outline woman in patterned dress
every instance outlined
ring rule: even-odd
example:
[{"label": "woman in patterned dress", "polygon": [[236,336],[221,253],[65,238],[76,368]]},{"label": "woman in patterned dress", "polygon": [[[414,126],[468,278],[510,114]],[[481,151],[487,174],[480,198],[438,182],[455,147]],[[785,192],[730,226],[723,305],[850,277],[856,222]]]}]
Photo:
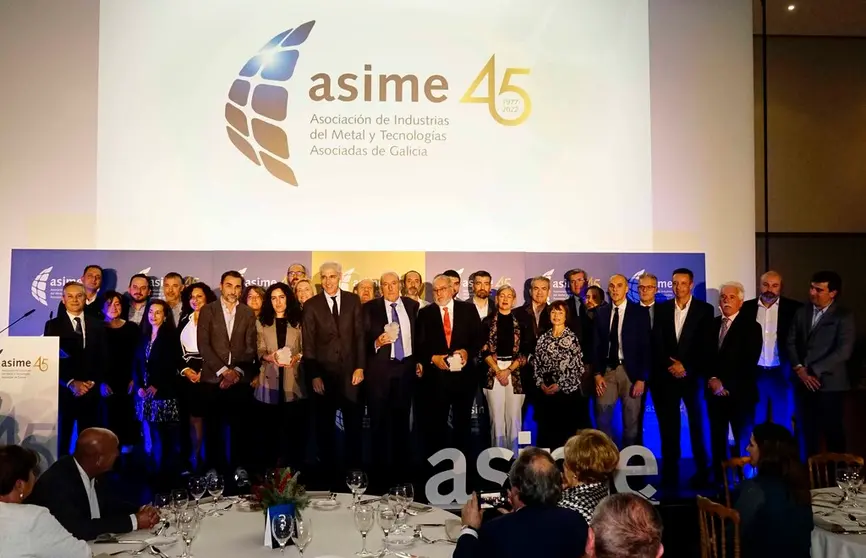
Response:
[{"label": "woman in patterned dress", "polygon": [[537,447],[548,448],[552,451],[562,446],[579,428],[579,416],[576,410],[580,404],[580,380],[584,372],[584,367],[581,348],[577,337],[566,325],[568,307],[566,302],[559,300],[550,305],[550,318],[553,327],[538,338],[533,358],[535,382],[540,391],[535,403],[535,420],[538,426]]},{"label": "woman in patterned dress", "polygon": [[134,388],[137,395],[136,413],[151,441],[151,454],[155,468],[161,478],[169,479],[179,472],[179,416],[177,400],[177,356],[181,351],[170,307],[164,300],[155,299],[150,302],[147,317],[142,322],[142,338],[138,348],[134,366]]}]

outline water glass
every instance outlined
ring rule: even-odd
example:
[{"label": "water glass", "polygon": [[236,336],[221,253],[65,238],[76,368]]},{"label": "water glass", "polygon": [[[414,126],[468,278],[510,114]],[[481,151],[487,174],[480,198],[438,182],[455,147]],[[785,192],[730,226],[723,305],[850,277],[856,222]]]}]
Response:
[{"label": "water glass", "polygon": [[272,532],[273,536],[277,541],[283,554],[286,545],[293,534],[293,521],[291,517],[285,514],[277,514],[271,519]]},{"label": "water glass", "polygon": [[351,509],[355,508],[361,496],[366,490],[368,486],[368,481],[367,476],[363,471],[357,470],[352,470],[347,474],[346,481],[347,486],[351,491],[353,496]]},{"label": "water glass", "polygon": [[157,494],[154,498],[153,504],[159,513],[161,519],[166,520],[172,509],[172,505],[171,494],[166,494]]},{"label": "water glass", "polygon": [[849,490],[851,498],[851,507],[861,507],[856,498],[863,483],[862,467],[855,465],[849,466],[848,477]]},{"label": "water glass", "polygon": [[409,497],[409,489],[410,485],[403,484],[392,487],[388,493],[390,504],[397,515],[397,520],[398,530],[403,529],[407,522],[407,518],[405,511],[411,501]]},{"label": "water glass", "polygon": [[191,550],[191,546],[197,535],[201,525],[199,516],[196,510],[185,510],[181,512],[179,518],[178,531],[184,544],[184,550],[180,558],[192,558]]},{"label": "water glass", "polygon": [[358,503],[355,507],[354,512],[354,522],[356,529],[362,534],[362,549],[355,555],[364,558],[371,558],[379,555],[366,549],[366,536],[374,525],[375,515],[373,507],[371,506]]},{"label": "water glass", "polygon": [[174,515],[174,519],[176,526],[179,519],[180,512],[186,509],[188,505],[188,495],[186,490],[174,490],[171,494],[171,499]]},{"label": "water glass", "polygon": [[384,537],[383,538],[383,547],[382,554],[386,556],[389,552],[388,545],[388,539],[389,535],[394,528],[397,516],[388,506],[380,506],[378,516],[379,524],[382,529]]},{"label": "water glass", "polygon": [[299,512],[294,519],[292,539],[299,551],[301,558],[303,558],[305,549],[312,539],[312,523],[311,519],[302,517]]}]

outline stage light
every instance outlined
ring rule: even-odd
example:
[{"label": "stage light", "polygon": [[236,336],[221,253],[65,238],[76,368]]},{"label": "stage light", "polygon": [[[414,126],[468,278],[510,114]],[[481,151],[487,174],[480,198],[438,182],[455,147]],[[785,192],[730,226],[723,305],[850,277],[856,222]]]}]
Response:
[{"label": "stage light", "polygon": [[789,4],[787,8],[788,11],[794,11],[796,9],[796,5],[792,4]]}]

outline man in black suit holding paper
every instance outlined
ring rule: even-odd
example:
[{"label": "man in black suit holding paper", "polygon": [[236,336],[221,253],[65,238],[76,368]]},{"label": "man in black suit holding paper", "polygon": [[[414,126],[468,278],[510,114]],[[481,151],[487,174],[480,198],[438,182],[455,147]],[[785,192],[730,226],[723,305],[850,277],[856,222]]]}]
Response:
[{"label": "man in black suit holding paper", "polygon": [[85,313],[86,288],[78,282],[69,282],[64,285],[61,310],[57,317],[45,323],[44,336],[58,337],[61,352],[65,354],[65,358],[61,358],[59,364],[60,391],[59,396],[59,455],[68,455],[76,421],[79,432],[87,428],[99,425],[99,409],[102,386],[105,378],[108,358],[104,326],[101,320]]},{"label": "man in black suit holding paper", "polygon": [[384,478],[393,478],[403,472],[396,469],[409,462],[409,417],[412,395],[417,372],[415,356],[413,350],[415,324],[419,309],[419,303],[409,298],[400,296],[400,278],[395,272],[387,272],[381,276],[379,285],[383,296],[363,305],[364,327],[368,351],[365,372],[366,393],[371,422],[374,457],[377,463],[377,468]]},{"label": "man in black suit holding paper", "polygon": [[433,281],[434,303],[419,311],[415,351],[422,375],[422,389],[430,394],[429,408],[425,416],[418,418],[424,422],[425,440],[427,448],[426,457],[447,446],[449,407],[453,414],[453,436],[458,448],[465,452],[468,446],[472,402],[478,385],[474,363],[481,344],[481,322],[476,309],[471,305],[454,300],[451,279],[445,275],[437,275]]},{"label": "man in black suit holding paper", "polygon": [[662,473],[662,484],[668,487],[676,487],[679,479],[680,441],[680,401],[684,402],[687,410],[692,451],[698,473],[692,480],[692,486],[704,486],[708,480],[708,461],[705,447],[701,399],[701,391],[714,350],[712,334],[713,310],[711,305],[692,296],[694,277],[692,270],[681,268],[673,272],[672,281],[675,298],[656,305],[653,333],[653,354],[654,364],[650,383],[652,396],[659,424],[663,462]]},{"label": "man in black suit holding paper", "polygon": [[712,361],[706,388],[706,396],[710,425],[710,433],[714,467],[716,474],[722,474],[721,463],[727,459],[729,424],[734,436],[735,444],[733,457],[738,457],[748,443],[755,420],[755,409],[758,399],[758,392],[754,364],[760,354],[763,338],[760,324],[741,311],[744,297],[744,289],[741,283],[729,282],[721,286],[719,302],[721,316],[714,319],[713,331],[717,340],[717,353]]},{"label": "man in black suit holding paper", "polygon": [[[349,466],[356,465],[361,458],[361,428],[362,408],[359,404],[360,385],[364,380],[365,355],[366,351],[361,301],[357,295],[340,289],[342,266],[335,262],[326,262],[320,266],[319,272],[323,290],[304,304],[302,326],[305,371],[312,380],[313,398],[320,463],[327,468],[334,467],[336,451],[335,420],[337,409],[341,410],[345,435],[345,456]],[[335,479],[336,470],[325,472]]]}]

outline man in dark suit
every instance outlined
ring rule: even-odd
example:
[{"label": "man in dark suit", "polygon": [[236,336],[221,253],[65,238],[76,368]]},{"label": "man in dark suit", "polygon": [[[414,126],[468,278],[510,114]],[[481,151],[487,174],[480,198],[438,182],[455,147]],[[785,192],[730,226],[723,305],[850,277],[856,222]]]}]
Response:
[{"label": "man in dark suit", "polygon": [[342,266],[335,262],[326,262],[319,267],[323,290],[304,304],[302,327],[305,370],[312,379],[313,400],[316,416],[317,442],[320,464],[329,469],[325,474],[330,476],[329,480],[336,482],[335,457],[336,446],[335,429],[336,410],[341,411],[345,436],[345,457],[349,466],[357,465],[361,455],[361,408],[359,404],[359,386],[364,380],[364,372],[366,351],[361,302],[357,295],[340,289]]},{"label": "man in dark suit", "polygon": [[587,273],[583,269],[576,268],[566,272],[564,276],[568,289],[571,294],[567,300],[568,312],[567,325],[577,336],[583,350],[586,362],[592,364],[592,348],[594,344],[592,336],[594,332],[593,323],[585,306],[584,299],[588,285]]},{"label": "man in dark suit", "polygon": [[712,305],[693,298],[694,276],[690,269],[680,268],[673,272],[672,282],[675,298],[656,305],[653,332],[653,354],[654,364],[650,381],[653,400],[659,425],[663,462],[662,473],[662,483],[668,487],[676,487],[679,479],[680,441],[680,401],[684,402],[687,410],[692,452],[697,470],[691,485],[698,486],[706,484],[708,477],[708,463],[704,440],[701,393],[713,350],[712,326],[713,316]]},{"label": "man in dark suit", "polygon": [[[222,274],[220,285],[220,299],[204,306],[200,311],[197,327],[198,348],[202,358],[201,382],[204,401],[204,442],[208,468],[214,467],[224,475],[233,476],[234,469],[249,457],[246,441],[249,437],[247,414],[251,403],[250,382],[259,374],[255,364],[257,353],[257,339],[256,318],[251,308],[238,302],[243,286],[243,279],[239,272],[231,270]],[[259,424],[256,428],[267,427]]]},{"label": "man in dark suit", "polygon": [[[104,316],[103,312],[103,308],[105,300],[99,293],[103,278],[103,269],[98,265],[93,264],[85,266],[80,282],[85,287],[85,300],[84,313],[89,316],[102,320]],[[58,305],[57,315],[63,314],[64,308],[62,300]]]},{"label": "man in dark suit", "polygon": [[613,438],[612,418],[617,401],[621,402],[623,427],[622,448],[637,444],[640,438],[639,429],[643,412],[643,396],[651,367],[650,328],[649,315],[645,308],[627,300],[628,280],[624,275],[616,274],[610,278],[608,290],[612,304],[599,307],[594,321],[595,329],[594,364],[596,400],[595,405],[595,415],[599,429]]},{"label": "man in dark suit", "polygon": [[541,276],[531,279],[530,284],[530,300],[515,311],[516,315],[531,327],[534,337],[537,338],[553,327],[550,320],[548,299],[550,292],[550,279]]},{"label": "man in dark suit", "polygon": [[480,270],[473,273],[471,277],[472,290],[473,294],[471,300],[482,321],[487,317],[492,315],[497,312],[495,301],[490,302],[491,284],[491,276],[488,271]]},{"label": "man in dark suit", "polygon": [[735,443],[732,457],[739,456],[749,441],[755,421],[755,407],[758,397],[757,383],[754,373],[754,363],[760,354],[763,340],[761,325],[741,312],[745,292],[741,283],[729,282],[720,287],[719,301],[721,316],[714,319],[713,331],[717,340],[715,357],[711,360],[711,368],[706,386],[706,396],[710,425],[710,436],[715,474],[723,474],[721,463],[727,459],[729,424],[734,436]]},{"label": "man in dark suit", "polygon": [[99,412],[101,391],[107,375],[108,358],[105,331],[102,321],[85,313],[85,300],[86,294],[84,286],[76,282],[68,282],[63,286],[62,309],[55,318],[45,323],[44,336],[58,337],[60,350],[67,356],[59,362],[59,455],[68,455],[76,420],[79,432],[87,428],[99,425]]},{"label": "man in dark suit", "polygon": [[104,533],[122,534],[141,529],[151,529],[159,520],[158,511],[148,505],[141,508],[119,501],[101,481],[100,477],[111,470],[119,454],[118,438],[110,431],[99,428],[89,428],[81,432],[76,444],[74,455],[62,457],[44,472],[38,479],[31,494],[24,503],[47,508],[60,524],[76,538],[89,541]]},{"label": "man in dark suit", "polygon": [[377,469],[384,479],[393,479],[405,474],[405,466],[409,461],[409,416],[412,396],[417,370],[413,347],[415,325],[420,305],[409,297],[400,297],[400,278],[395,272],[387,272],[380,277],[380,286],[383,297],[368,302],[363,307],[366,342],[369,349],[365,371],[366,394],[370,413],[374,456],[377,463]]},{"label": "man in dark suit", "polygon": [[422,418],[427,457],[447,446],[449,407],[453,414],[453,436],[459,450],[467,450],[470,431],[471,408],[478,384],[473,365],[481,345],[481,322],[475,309],[470,304],[454,300],[451,279],[445,275],[437,275],[433,281],[434,303],[419,311],[415,349],[418,362],[422,367],[422,389],[430,395],[429,408]]},{"label": "man in dark suit", "polygon": [[792,424],[794,413],[792,376],[787,347],[788,335],[797,309],[802,306],[800,302],[781,296],[782,286],[782,277],[778,272],[768,271],[760,277],[760,297],[746,301],[740,311],[744,318],[757,321],[761,325],[763,343],[756,370],[758,394],[758,404],[756,410],[756,422],[772,421],[793,431]]},{"label": "man in dark suit", "polygon": [[844,409],[845,393],[850,387],[846,365],[853,351],[856,335],[854,317],[847,309],[840,306],[837,300],[842,286],[841,277],[833,271],[820,271],[813,275],[809,292],[810,303],[797,310],[787,341],[790,361],[797,378],[795,391],[797,424],[802,426],[799,437],[806,457],[820,452],[820,439],[823,434],[827,452],[845,452]]},{"label": "man in dark suit", "polygon": [[482,515],[477,495],[473,494],[462,510],[462,522],[464,526],[453,554],[454,558],[520,557],[571,558],[583,556],[588,536],[588,526],[580,512],[557,506],[561,495],[561,475],[551,455],[542,449],[532,447],[522,451],[512,466],[509,476],[510,483],[509,498],[513,513],[508,513],[482,524]]}]

